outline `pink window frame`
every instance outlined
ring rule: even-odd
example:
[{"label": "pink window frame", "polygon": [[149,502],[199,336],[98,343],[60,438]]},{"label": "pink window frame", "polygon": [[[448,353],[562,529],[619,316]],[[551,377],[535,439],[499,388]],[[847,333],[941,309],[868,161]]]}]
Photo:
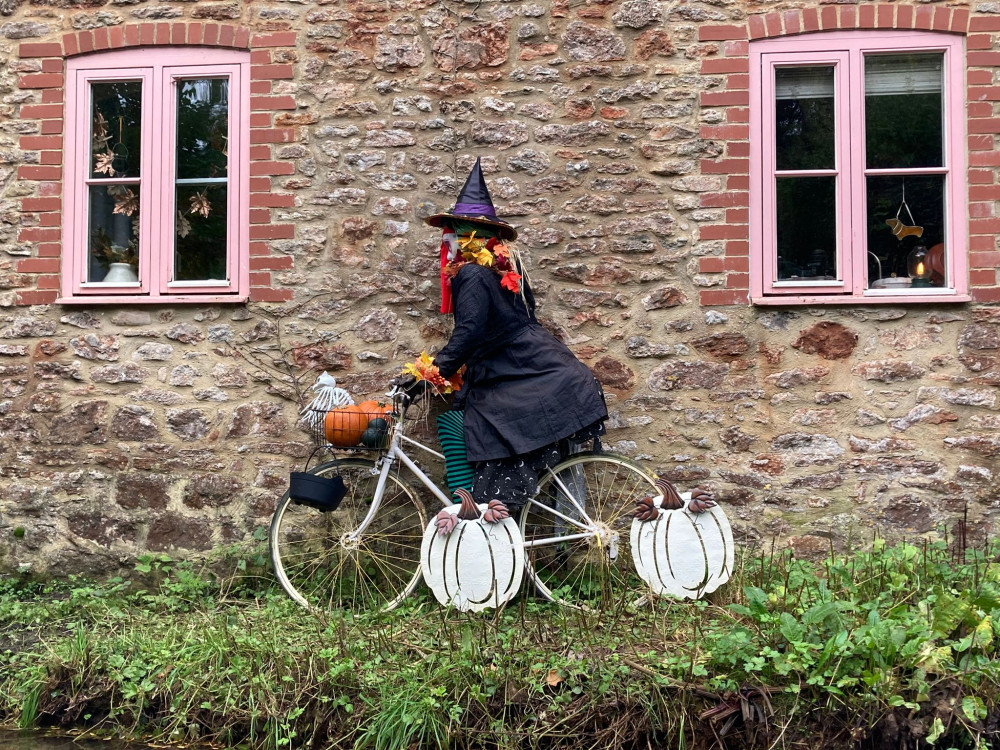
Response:
[{"label": "pink window frame", "polygon": [[[66,83],[66,166],[63,247],[62,303],[94,303],[235,302],[247,299],[249,287],[249,53],[237,50],[190,47],[159,48],[115,51],[68,60]],[[227,266],[230,278],[223,283],[203,284],[171,281],[174,252],[174,196],[176,93],[174,80],[208,76],[230,78],[229,130]],[[88,256],[89,196],[90,82],[105,80],[139,80],[143,81],[140,199],[140,238],[139,281],[125,284],[86,283]]]},{"label": "pink window frame", "polygon": [[[966,205],[967,180],[964,99],[964,41],[956,35],[929,32],[841,31],[754,41],[750,48],[751,81],[750,176],[750,280],[751,302],[766,305],[968,301],[968,231]],[[865,289],[867,262],[865,224],[866,207],[863,102],[863,56],[869,53],[908,51],[941,51],[944,55],[944,157],[946,238],[947,268],[946,287],[913,291]],[[774,71],[777,66],[829,64],[835,65],[835,116],[837,124],[836,150],[838,282],[817,284],[777,282],[774,122]],[[794,173],[806,177],[807,171]]]}]

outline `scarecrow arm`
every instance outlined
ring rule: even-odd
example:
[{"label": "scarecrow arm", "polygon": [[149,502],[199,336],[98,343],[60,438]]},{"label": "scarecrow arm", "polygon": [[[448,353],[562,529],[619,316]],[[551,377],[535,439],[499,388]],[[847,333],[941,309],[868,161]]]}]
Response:
[{"label": "scarecrow arm", "polygon": [[489,291],[486,283],[487,279],[484,273],[468,272],[482,267],[470,265],[462,268],[452,282],[455,328],[448,342],[434,357],[434,361],[443,377],[448,378],[456,372],[483,342],[487,329]]}]

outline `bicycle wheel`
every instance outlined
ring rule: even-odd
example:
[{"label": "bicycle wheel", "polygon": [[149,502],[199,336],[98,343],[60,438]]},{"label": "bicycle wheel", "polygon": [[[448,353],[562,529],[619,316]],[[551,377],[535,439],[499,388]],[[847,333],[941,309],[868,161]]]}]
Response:
[{"label": "bicycle wheel", "polygon": [[363,533],[353,540],[347,536],[363,522],[372,502],[378,479],[373,462],[363,459],[349,458],[322,464],[309,472],[327,477],[339,474],[345,482],[347,493],[335,511],[322,511],[294,502],[286,491],[272,518],[269,536],[271,558],[279,583],[292,599],[309,608],[323,610],[390,610],[399,604],[415,587],[420,577],[419,552],[426,521],[424,507],[408,486],[394,474],[389,474],[377,513]]},{"label": "bicycle wheel", "polygon": [[637,605],[645,595],[645,585],[636,573],[629,547],[631,523],[636,502],[643,497],[658,494],[651,475],[625,458],[609,454],[576,456],[564,461],[542,476],[536,498],[522,511],[521,528],[526,547],[526,571],[541,595],[550,600],[586,609],[606,607],[614,602]]}]

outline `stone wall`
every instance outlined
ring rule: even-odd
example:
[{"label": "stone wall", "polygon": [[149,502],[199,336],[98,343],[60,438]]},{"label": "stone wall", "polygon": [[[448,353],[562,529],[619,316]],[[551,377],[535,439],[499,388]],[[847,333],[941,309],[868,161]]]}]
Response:
[{"label": "stone wall", "polygon": [[[605,384],[612,413],[608,444],[684,486],[696,481],[713,486],[748,539],[779,537],[806,552],[866,539],[875,527],[892,536],[933,533],[968,514],[970,532],[990,533],[1000,494],[1000,311],[997,294],[995,107],[996,4],[805,4],[628,0],[605,2],[209,2],[134,0],[0,0],[0,567],[72,572],[114,569],[146,549],[184,555],[241,539],[266,522],[288,476],[309,454],[308,437],[295,428],[294,392],[270,364],[281,354],[299,377],[313,367],[330,370],[359,397],[382,392],[402,363],[445,342],[451,321],[437,313],[436,233],[420,219],[451,205],[476,156],[480,155],[499,211],[517,225],[545,325],[569,344]],[[748,39],[809,28],[936,28],[968,36],[971,304],[758,308],[748,306]],[[56,304],[60,257],[63,65],[66,57],[90,50],[178,42],[246,48],[252,52],[252,294],[248,305],[70,306]]]}]

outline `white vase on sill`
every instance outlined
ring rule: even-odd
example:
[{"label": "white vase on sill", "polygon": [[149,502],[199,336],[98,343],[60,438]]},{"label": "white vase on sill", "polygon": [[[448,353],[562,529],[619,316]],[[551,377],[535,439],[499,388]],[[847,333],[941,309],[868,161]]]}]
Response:
[{"label": "white vase on sill", "polygon": [[135,282],[139,281],[136,271],[130,263],[117,262],[109,263],[109,269],[103,280],[104,283],[120,283]]}]

